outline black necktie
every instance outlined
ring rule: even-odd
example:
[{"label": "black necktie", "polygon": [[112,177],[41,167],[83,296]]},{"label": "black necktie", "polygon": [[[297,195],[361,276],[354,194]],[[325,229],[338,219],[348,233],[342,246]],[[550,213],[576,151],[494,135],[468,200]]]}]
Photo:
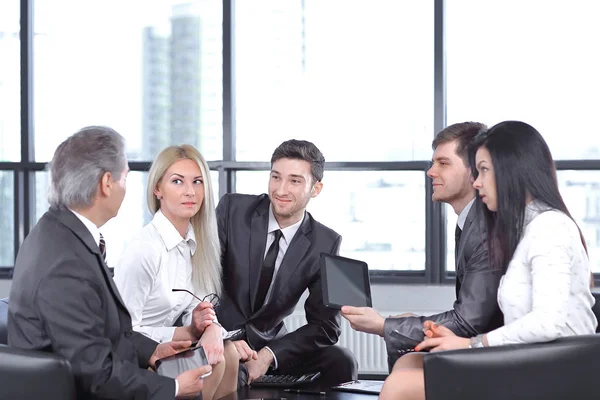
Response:
[{"label": "black necktie", "polygon": [[458,262],[458,253],[460,240],[462,232],[461,228],[457,225],[455,231],[455,263]]},{"label": "black necktie", "polygon": [[279,251],[279,244],[282,234],[281,230],[274,231],[275,239],[269,248],[263,263],[261,271],[259,285],[256,296],[255,306],[255,310],[260,309],[263,305],[271,283],[275,269],[275,265]]},{"label": "black necktie", "polygon": [[100,253],[105,263],[106,263],[106,246],[105,241],[102,234],[100,233],[99,247]]}]

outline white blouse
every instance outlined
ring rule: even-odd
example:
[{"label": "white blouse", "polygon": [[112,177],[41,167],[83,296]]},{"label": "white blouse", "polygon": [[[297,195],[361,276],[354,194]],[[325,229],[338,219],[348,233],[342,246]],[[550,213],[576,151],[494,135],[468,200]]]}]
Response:
[{"label": "white blouse", "polygon": [[594,333],[598,322],[591,309],[595,301],[590,290],[590,265],[576,225],[568,216],[557,210],[549,208],[542,203],[534,200],[526,208],[524,233],[501,281],[498,292],[498,303],[504,315],[505,325],[487,334],[487,340],[490,346],[521,343],[548,342],[560,337]]},{"label": "white blouse", "polygon": [[192,310],[200,302],[187,292],[172,292],[173,288],[189,290],[201,299],[206,294],[195,291],[192,282],[192,268],[191,257],[196,250],[196,240],[190,223],[185,240],[173,225],[159,210],[155,214],[153,220],[129,243],[116,266],[114,279],[124,302],[131,314],[133,329],[159,342],[172,341],[175,329],[174,324],[181,314],[184,327],[191,324]]}]

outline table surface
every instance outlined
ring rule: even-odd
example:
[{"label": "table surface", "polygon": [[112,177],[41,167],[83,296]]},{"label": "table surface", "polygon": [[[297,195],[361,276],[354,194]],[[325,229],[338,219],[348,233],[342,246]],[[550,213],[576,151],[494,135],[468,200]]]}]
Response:
[{"label": "table surface", "polygon": [[282,399],[293,400],[317,400],[326,399],[349,400],[376,400],[377,395],[346,392],[339,391],[327,390],[325,395],[285,392],[283,388],[260,388],[244,387],[235,392],[222,398],[221,400],[234,400],[251,399],[278,400]]}]

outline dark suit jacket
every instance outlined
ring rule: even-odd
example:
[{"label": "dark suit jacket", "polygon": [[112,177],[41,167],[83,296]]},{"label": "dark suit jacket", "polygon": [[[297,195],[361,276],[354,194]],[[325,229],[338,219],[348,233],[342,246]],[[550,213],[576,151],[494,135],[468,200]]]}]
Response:
[{"label": "dark suit jacket", "polygon": [[[337,343],[340,333],[340,315],[338,310],[323,306],[319,260],[320,253],[338,254],[342,236],[314,220],[308,212],[287,250],[275,278],[269,302],[255,312],[254,305],[266,246],[270,200],[266,194],[258,196],[234,194],[227,194],[220,200],[217,210],[219,234],[222,250],[222,262],[224,277],[224,294],[217,311],[219,320],[226,329],[245,328],[247,341],[256,351],[267,345],[275,353],[279,365],[291,365],[295,359],[308,353]],[[308,287],[309,296],[305,303],[307,324],[288,334],[283,319],[292,313],[302,294]]]},{"label": "dark suit jacket", "polygon": [[99,252],[98,246],[84,224],[69,210],[50,209],[39,221],[23,243],[16,261],[10,296],[8,332],[9,345],[24,349],[45,350],[59,355],[70,361],[76,381],[78,398],[150,399],[173,399],[175,394],[175,383],[173,379],[160,376],[148,370],[148,362],[158,343],[133,331],[130,316],[119,295]]},{"label": "dark suit jacket", "polygon": [[471,208],[467,216],[460,239],[456,264],[456,299],[452,310],[435,315],[423,317],[387,318],[383,329],[390,365],[398,358],[398,350],[411,348],[424,339],[423,324],[424,320],[432,320],[440,323],[452,330],[457,335],[463,337],[470,337],[493,330],[503,324],[503,317],[497,302],[497,292],[502,272],[491,269],[488,258],[485,223],[479,211],[480,204],[477,200]]}]

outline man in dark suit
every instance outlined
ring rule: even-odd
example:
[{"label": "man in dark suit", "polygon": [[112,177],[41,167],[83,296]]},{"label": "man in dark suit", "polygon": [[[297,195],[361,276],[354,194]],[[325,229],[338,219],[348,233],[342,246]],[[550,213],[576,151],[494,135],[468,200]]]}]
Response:
[{"label": "man in dark suit", "polygon": [[8,343],[14,347],[52,352],[70,361],[75,379],[78,398],[129,399],[170,399],[197,395],[201,392],[203,384],[199,376],[211,370],[209,366],[188,371],[178,376],[176,380],[158,375],[147,368],[155,366],[156,360],[189,346],[191,342],[169,342],[160,345],[133,330],[129,313],[122,301],[105,262],[105,242],[98,228],[117,214],[125,194],[125,185],[128,169],[123,137],[113,130],[105,127],[87,127],[65,140],[57,149],[51,163],[50,210],[44,214],[23,243],[17,258],[10,295],[8,323]]},{"label": "man in dark suit", "polygon": [[[245,339],[234,342],[240,354],[240,384],[250,383],[267,372],[300,375],[311,372],[321,372],[320,385],[332,385],[357,378],[356,358],[346,349],[335,345],[340,334],[340,311],[323,306],[319,260],[320,253],[338,254],[342,236],[318,222],[305,210],[310,199],[317,196],[323,187],[322,180],[325,159],[315,145],[306,141],[290,140],[280,145],[272,154],[269,184],[269,193],[258,196],[232,194],[224,195],[217,208],[218,229],[222,250],[224,294],[217,311],[220,322],[228,329],[242,328],[245,332]],[[310,292],[305,304],[307,324],[288,334],[283,320],[293,312],[301,296],[307,288]]]},{"label": "man in dark suit", "polygon": [[469,337],[492,330],[502,325],[503,319],[497,303],[497,294],[501,273],[492,269],[488,261],[487,244],[485,238],[485,223],[478,211],[468,157],[468,145],[479,131],[486,128],[483,124],[471,122],[453,124],[438,133],[432,144],[434,151],[432,159],[433,163],[427,174],[432,179],[433,191],[432,200],[448,203],[459,217],[455,232],[456,297],[452,310],[429,316],[419,316],[409,313],[394,317],[384,318],[372,308],[342,307],[342,314],[355,330],[381,335],[386,343],[390,368],[404,351],[412,348],[424,339],[424,321],[430,320],[448,327],[458,336]]}]

